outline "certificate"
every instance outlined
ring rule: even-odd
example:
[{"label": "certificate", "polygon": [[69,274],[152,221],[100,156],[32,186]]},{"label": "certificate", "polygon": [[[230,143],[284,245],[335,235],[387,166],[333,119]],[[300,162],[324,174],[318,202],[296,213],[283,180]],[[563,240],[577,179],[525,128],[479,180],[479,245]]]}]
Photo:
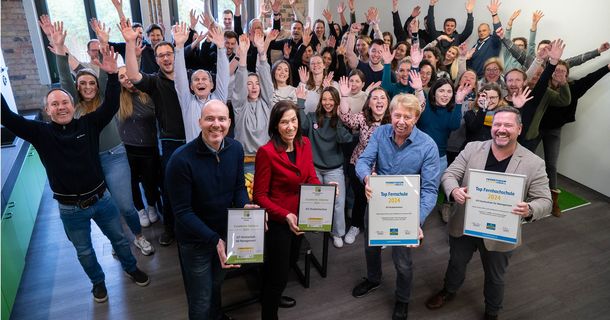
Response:
[{"label": "certificate", "polygon": [[228,209],[228,220],[226,250],[227,259],[226,264],[262,263],[264,256],[264,243],[265,221],[265,209],[253,209],[235,208],[233,209]]},{"label": "certificate", "polygon": [[524,192],[526,176],[489,171],[470,169],[468,191],[470,198],[466,200],[464,228],[464,234],[476,237],[500,241],[513,244],[517,244],[517,235],[521,224],[520,216],[512,213],[513,208],[524,199]]},{"label": "certificate", "polygon": [[386,246],[419,245],[418,233],[419,229],[420,197],[420,175],[372,176],[369,177],[369,184],[372,189],[373,193],[368,206],[368,228],[369,246]]},{"label": "certificate", "polygon": [[298,226],[301,231],[309,231],[330,232],[332,228],[333,216],[335,201],[336,189],[336,185],[322,185],[302,184],[300,190],[300,195],[298,221]]}]

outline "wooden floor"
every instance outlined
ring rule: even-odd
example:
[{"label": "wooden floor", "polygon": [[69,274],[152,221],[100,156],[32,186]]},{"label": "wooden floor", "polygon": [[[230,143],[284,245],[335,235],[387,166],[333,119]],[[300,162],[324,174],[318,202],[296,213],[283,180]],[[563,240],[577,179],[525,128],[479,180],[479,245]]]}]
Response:
[{"label": "wooden floor", "polygon": [[[147,258],[134,250],[139,266],[152,277],[149,287],[139,288],[123,275],[119,262],[112,257],[110,243],[95,226],[93,233],[95,250],[105,272],[109,296],[108,303],[94,303],[90,292],[91,286],[79,264],[74,250],[64,233],[56,205],[47,186],[28,253],[25,270],[11,319],[187,319],[186,302],[175,246],[161,247],[155,243],[157,252]],[[515,251],[506,278],[506,287],[502,319],[610,319],[610,202],[607,198],[565,178],[560,178],[560,186],[585,197],[593,204],[569,212],[559,219],[551,217],[524,226],[523,233],[524,245]],[[351,296],[351,289],[366,274],[363,249],[363,237],[360,236],[355,244],[341,249],[330,248],[328,278],[322,278],[312,270],[311,287],[305,290],[293,277],[284,293],[297,299],[297,307],[279,311],[282,319],[390,319],[394,301],[393,291],[395,278],[390,249],[383,251],[383,266],[384,278],[381,287],[366,297],[356,299]],[[448,257],[448,249],[445,227],[436,212],[428,218],[424,229],[426,243],[414,252],[414,280],[409,313],[410,319],[480,319],[483,312],[483,273],[479,258],[476,254],[469,266],[467,278],[456,299],[442,309],[434,311],[427,310],[424,305],[426,298],[441,288]],[[224,303],[241,299],[251,294],[246,285],[247,277],[226,280],[223,290]],[[237,319],[259,319],[260,305],[255,304],[227,313]],[[162,230],[161,223],[145,229],[146,238],[156,239]],[[311,241],[316,244],[320,235],[313,235]]]}]

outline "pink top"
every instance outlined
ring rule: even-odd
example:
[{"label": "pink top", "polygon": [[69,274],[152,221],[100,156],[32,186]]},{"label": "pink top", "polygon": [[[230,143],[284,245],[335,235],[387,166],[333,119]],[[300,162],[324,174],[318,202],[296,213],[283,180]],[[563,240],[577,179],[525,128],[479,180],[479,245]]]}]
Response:
[{"label": "pink top", "polygon": [[339,108],[339,116],[344,125],[349,128],[353,130],[359,130],[359,141],[357,145],[354,150],[350,159],[350,163],[355,165],[358,158],[362,154],[366,147],[371,136],[375,130],[380,126],[380,122],[375,122],[368,124],[365,117],[363,112],[356,113],[342,112]]}]

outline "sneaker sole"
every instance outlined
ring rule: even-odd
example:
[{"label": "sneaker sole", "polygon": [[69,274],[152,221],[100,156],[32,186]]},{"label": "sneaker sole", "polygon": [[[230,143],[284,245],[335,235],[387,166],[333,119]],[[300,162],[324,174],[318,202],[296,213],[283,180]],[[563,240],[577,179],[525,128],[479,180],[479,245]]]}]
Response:
[{"label": "sneaker sole", "polygon": [[137,285],[141,287],[143,287],[147,286],[150,282],[150,277],[148,277],[147,281],[142,283],[143,282],[139,282],[135,281],[133,277],[126,272],[123,273],[129,278]]},{"label": "sneaker sole", "polygon": [[354,295],[356,294],[352,293],[352,296],[356,298],[360,298],[365,296],[376,290],[376,289],[380,287],[380,284],[376,285],[378,286],[373,287],[370,289],[365,293],[361,295]]},{"label": "sneaker sole", "polygon": [[148,256],[154,254],[155,251],[151,244],[151,250],[149,251],[145,251],[135,240],[133,243],[141,252],[144,256]]},{"label": "sneaker sole", "polygon": [[108,295],[104,296],[106,297],[100,298],[94,297],[94,301],[98,303],[102,303],[107,301],[108,299]]}]

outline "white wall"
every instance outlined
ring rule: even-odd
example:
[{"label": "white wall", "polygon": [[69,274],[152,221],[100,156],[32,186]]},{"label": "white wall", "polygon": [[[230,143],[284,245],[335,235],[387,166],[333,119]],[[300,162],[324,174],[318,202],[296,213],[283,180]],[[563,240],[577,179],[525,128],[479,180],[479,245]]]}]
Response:
[{"label": "white wall", "polygon": [[[610,74],[592,87],[580,101],[576,116],[577,122],[563,126],[561,153],[558,172],[605,195],[610,197]],[[575,2],[544,0],[533,1],[523,0],[503,1],[499,13],[501,21],[505,23],[515,9],[523,9],[513,26],[513,36],[528,36],[531,23],[531,15],[534,10],[543,10],[545,15],[538,25],[537,40],[561,37],[567,44],[563,57],[570,57],[599,47],[602,42],[610,41],[610,25],[606,17],[610,11],[610,3],[606,0],[590,0]],[[456,17],[458,31],[462,30],[466,21],[465,1],[440,0],[435,8],[435,17],[437,29],[442,29],[442,23],[446,17]],[[392,4],[391,0],[379,1],[361,0],[356,2],[356,17],[360,22],[363,18],[363,12],[370,6],[377,6],[380,12],[382,30],[393,31],[391,14]],[[579,78],[610,62],[610,51],[606,51],[602,56],[571,70],[571,78]],[[475,42],[477,25],[483,22],[491,23],[491,16],[487,9],[488,1],[477,1],[474,12],[475,20],[473,34],[469,40],[471,44]],[[400,0],[399,11],[403,23],[410,14],[413,7],[418,4],[422,7],[421,23],[428,10],[429,1],[404,1]],[[337,20],[336,7],[340,0],[328,0],[328,5]],[[321,7],[311,12],[313,16],[321,16]]]}]

